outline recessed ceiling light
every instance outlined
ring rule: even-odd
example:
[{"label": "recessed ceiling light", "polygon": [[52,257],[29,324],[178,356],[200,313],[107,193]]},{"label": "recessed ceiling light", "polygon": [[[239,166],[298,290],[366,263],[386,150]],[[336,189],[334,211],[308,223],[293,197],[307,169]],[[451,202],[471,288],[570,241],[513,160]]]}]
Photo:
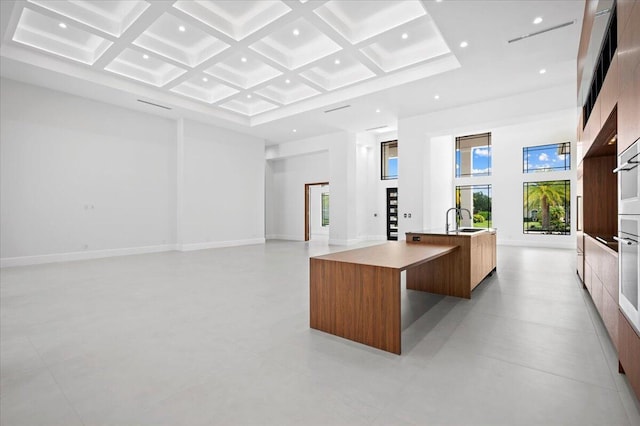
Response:
[{"label": "recessed ceiling light", "polygon": [[339,65],[341,63],[340,59],[335,59],[334,62],[335,65]]},{"label": "recessed ceiling light", "polygon": [[462,48],[466,48],[468,46],[468,42],[467,41],[463,41],[460,43],[460,47]]},{"label": "recessed ceiling light", "polygon": [[376,109],[376,113],[380,113],[381,110],[380,109]]},{"label": "recessed ceiling light", "polygon": [[290,84],[291,80],[290,82],[290,79],[286,79],[285,82],[286,84]]},{"label": "recessed ceiling light", "polygon": [[541,17],[537,17],[533,20],[533,24],[540,24],[543,20],[543,18]]},{"label": "recessed ceiling light", "polygon": [[67,26],[64,22],[60,22],[58,25],[60,28],[65,29],[67,28]]},{"label": "recessed ceiling light", "polygon": [[178,29],[180,32],[184,32],[186,31],[186,27],[184,25],[180,25],[178,28]]},{"label": "recessed ceiling light", "polygon": [[294,134],[295,133],[298,131],[295,129],[292,130]]},{"label": "recessed ceiling light", "polygon": [[142,58],[143,56],[143,59],[147,60],[145,59],[149,59],[149,55],[145,54],[143,54]]},{"label": "recessed ceiling light", "polygon": [[437,100],[439,100],[440,97],[437,93],[435,96],[434,94],[434,99]]},{"label": "recessed ceiling light", "polygon": [[408,34],[407,33],[403,33],[401,36],[403,40],[404,39],[406,40],[408,38]]},{"label": "recessed ceiling light", "polygon": [[298,36],[300,33],[299,28],[298,30],[297,28],[292,31],[292,32],[294,36]]},{"label": "recessed ceiling light", "polygon": [[245,57],[241,57],[241,62],[245,63],[247,62],[247,58]]},{"label": "recessed ceiling light", "polygon": [[546,73],[546,69],[542,68],[544,69],[540,69],[539,72],[540,74],[544,74]]},{"label": "recessed ceiling light", "polygon": [[202,80],[204,82],[208,82],[208,78],[207,77],[203,77]]},{"label": "recessed ceiling light", "polygon": [[252,98],[251,94],[248,94],[246,95],[247,99],[251,99]]}]

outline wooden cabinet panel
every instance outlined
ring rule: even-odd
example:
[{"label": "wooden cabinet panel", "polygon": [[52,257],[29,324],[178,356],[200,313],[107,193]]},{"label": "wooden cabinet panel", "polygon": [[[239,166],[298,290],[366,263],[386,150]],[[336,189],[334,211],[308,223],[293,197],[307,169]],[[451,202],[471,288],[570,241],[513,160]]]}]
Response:
[{"label": "wooden cabinet panel", "polygon": [[618,338],[619,348],[619,359],[620,365],[624,371],[630,384],[636,395],[640,400],[640,336],[634,330],[628,321],[619,310],[619,334]]},{"label": "wooden cabinet panel", "polygon": [[632,69],[623,71],[627,74],[622,85],[620,97],[618,101],[618,141],[617,143],[618,153],[622,152],[632,144],[638,137],[640,133],[640,70],[637,66],[635,71]]},{"label": "wooden cabinet panel", "polygon": [[491,237],[491,247],[492,261],[491,268],[492,270],[497,268],[497,234],[492,232]]},{"label": "wooden cabinet panel", "polygon": [[605,249],[604,249],[602,254],[600,266],[600,278],[606,290],[613,299],[617,306],[618,302],[618,257],[613,253]]},{"label": "wooden cabinet panel", "polygon": [[584,279],[584,283],[586,287],[590,294],[592,293],[592,279],[593,275],[591,266],[586,260],[586,255],[585,257],[585,264]]},{"label": "wooden cabinet panel", "polygon": [[615,155],[598,157],[588,157],[583,160],[584,171],[583,184],[583,228],[585,233],[593,235],[616,235],[618,216],[617,207],[618,203],[617,196],[617,175],[612,172],[618,162]]},{"label": "wooden cabinet panel", "polygon": [[[467,298],[471,298],[471,292],[496,266],[496,233],[484,232],[473,235],[437,234],[406,233],[406,243],[446,245],[453,245],[458,246],[457,250],[442,258],[433,260],[423,267],[416,267],[407,271],[407,289],[426,291],[439,294],[444,294]],[[447,283],[447,288],[442,287],[442,283]]]},{"label": "wooden cabinet panel", "polygon": [[608,291],[603,290],[602,295],[602,309],[601,316],[607,330],[616,350],[618,350],[618,314],[619,310],[617,301],[612,298]]},{"label": "wooden cabinet panel", "polygon": [[618,335],[618,260],[617,253],[611,249],[601,244],[588,235],[585,235],[585,251],[584,255],[585,263],[585,286],[590,291],[592,299],[614,344],[617,349]]},{"label": "wooden cabinet panel", "polygon": [[617,0],[617,21],[618,41],[619,44],[622,36],[625,31],[630,18],[633,7],[637,0]]},{"label": "wooden cabinet panel", "polygon": [[576,260],[576,267],[577,273],[581,281],[584,283],[584,257],[582,252],[578,250]]},{"label": "wooden cabinet panel", "polygon": [[619,93],[619,75],[617,55],[614,55],[608,70],[601,90],[599,94],[600,101],[600,124],[605,123],[611,113],[617,102]]},{"label": "wooden cabinet panel", "polygon": [[593,302],[599,312],[601,317],[603,317],[603,286],[600,280],[597,275],[598,274],[592,273],[592,289],[591,294]]}]

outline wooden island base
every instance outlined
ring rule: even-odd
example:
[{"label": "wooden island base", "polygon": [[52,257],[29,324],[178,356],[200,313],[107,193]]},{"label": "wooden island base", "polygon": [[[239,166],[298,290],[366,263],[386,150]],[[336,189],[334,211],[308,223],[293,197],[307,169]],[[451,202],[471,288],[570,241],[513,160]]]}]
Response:
[{"label": "wooden island base", "polygon": [[401,354],[401,336],[400,275],[403,270],[411,271],[413,268],[428,269],[429,262],[458,250],[456,245],[437,245],[409,244],[403,242],[394,242],[310,258],[310,327],[396,354]]}]

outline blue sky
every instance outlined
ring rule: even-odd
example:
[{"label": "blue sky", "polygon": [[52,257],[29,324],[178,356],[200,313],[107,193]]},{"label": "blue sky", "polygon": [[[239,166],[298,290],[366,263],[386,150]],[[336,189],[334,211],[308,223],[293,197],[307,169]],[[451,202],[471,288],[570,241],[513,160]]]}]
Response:
[{"label": "blue sky", "polygon": [[570,154],[563,155],[557,153],[558,149],[558,144],[553,144],[549,145],[531,147],[527,150],[523,150],[523,170],[526,172],[530,172],[547,171],[557,169],[565,170],[565,159],[568,166],[570,163]]},{"label": "blue sky", "polygon": [[388,176],[398,176],[398,161],[397,157],[389,157],[388,160],[388,166],[387,173],[388,171]]},{"label": "blue sky", "polygon": [[[473,174],[476,175],[485,175],[490,173],[491,151],[491,147],[484,146],[482,147],[477,147],[472,149],[472,163],[473,169],[470,174],[469,171],[463,171],[463,175]],[[456,175],[459,175],[459,167],[461,160],[461,152],[456,150]]]}]

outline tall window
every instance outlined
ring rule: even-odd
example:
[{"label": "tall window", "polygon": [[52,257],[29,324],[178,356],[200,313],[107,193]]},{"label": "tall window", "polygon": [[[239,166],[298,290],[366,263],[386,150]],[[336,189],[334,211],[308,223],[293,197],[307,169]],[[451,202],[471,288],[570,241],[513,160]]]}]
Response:
[{"label": "tall window", "polygon": [[526,147],[523,148],[523,173],[554,171],[563,171],[570,170],[571,164],[570,142],[563,143]]},{"label": "tall window", "polygon": [[321,220],[321,224],[323,227],[329,225],[329,193],[322,193],[321,196],[321,209],[322,215]]},{"label": "tall window", "polygon": [[491,176],[492,155],[491,148],[491,133],[484,133],[475,135],[456,137],[456,177],[483,176]]},{"label": "tall window", "polygon": [[524,233],[567,235],[570,234],[570,180],[554,181],[525,182],[523,188],[524,207],[523,230]]},{"label": "tall window", "polygon": [[492,206],[491,185],[467,185],[465,186],[456,186],[456,207],[469,210],[471,214],[471,219],[467,212],[462,212],[462,218],[458,218],[458,226],[488,228],[492,227],[492,216],[491,214]]},{"label": "tall window", "polygon": [[381,180],[398,179],[398,140],[382,142],[381,147]]}]

